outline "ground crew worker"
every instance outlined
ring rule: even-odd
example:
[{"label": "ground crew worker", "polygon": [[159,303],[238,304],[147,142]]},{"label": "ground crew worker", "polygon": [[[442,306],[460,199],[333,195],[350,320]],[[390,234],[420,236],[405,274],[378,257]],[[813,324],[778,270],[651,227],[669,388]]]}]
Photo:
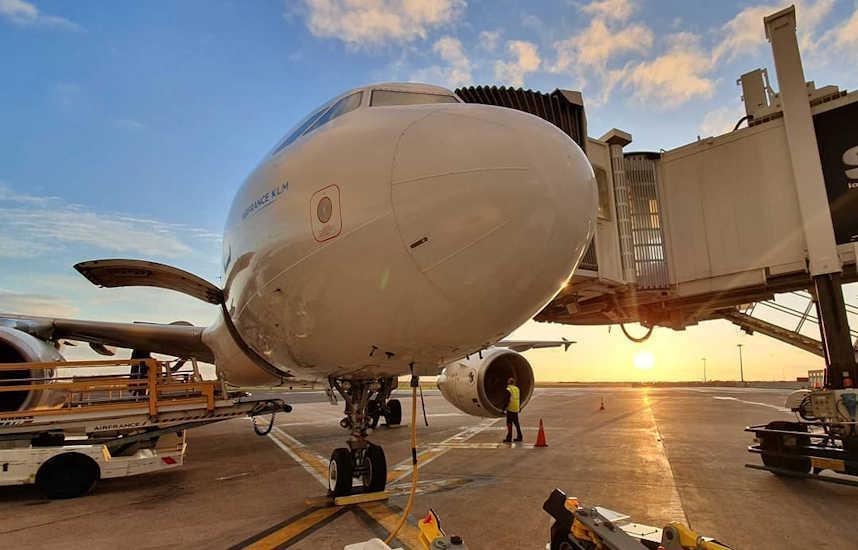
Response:
[{"label": "ground crew worker", "polygon": [[506,389],[509,395],[506,407],[506,415],[507,435],[503,442],[508,443],[512,441],[512,427],[515,426],[517,432],[517,436],[514,441],[519,442],[523,440],[522,432],[519,422],[520,400],[520,390],[515,384],[516,380],[510,376]]}]

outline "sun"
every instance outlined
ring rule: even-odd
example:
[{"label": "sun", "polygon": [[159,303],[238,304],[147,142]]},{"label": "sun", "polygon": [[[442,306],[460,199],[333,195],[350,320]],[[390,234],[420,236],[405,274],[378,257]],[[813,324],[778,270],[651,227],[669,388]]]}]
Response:
[{"label": "sun", "polygon": [[633,363],[635,368],[643,370],[648,370],[653,368],[655,364],[655,357],[651,352],[647,351],[640,351],[636,353],[633,359]]}]

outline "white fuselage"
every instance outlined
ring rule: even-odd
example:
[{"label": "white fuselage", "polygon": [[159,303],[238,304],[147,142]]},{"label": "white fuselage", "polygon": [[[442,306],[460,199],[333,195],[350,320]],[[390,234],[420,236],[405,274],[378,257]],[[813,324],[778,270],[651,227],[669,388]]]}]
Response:
[{"label": "white fuselage", "polygon": [[407,373],[411,364],[424,373],[495,342],[529,319],[553,297],[571,275],[592,236],[596,206],[595,181],[589,162],[578,146],[556,127],[534,116],[507,108],[457,103],[369,107],[369,86],[360,107],[335,119],[264,159],[247,179],[234,200],[224,238],[226,312],[243,342],[274,368],[302,379],[391,376]]}]

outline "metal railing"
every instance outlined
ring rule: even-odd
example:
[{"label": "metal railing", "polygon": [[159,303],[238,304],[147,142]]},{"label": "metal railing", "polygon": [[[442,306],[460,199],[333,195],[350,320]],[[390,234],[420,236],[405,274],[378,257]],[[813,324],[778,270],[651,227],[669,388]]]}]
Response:
[{"label": "metal railing", "polygon": [[[145,359],[47,362],[43,363],[0,363],[0,372],[27,371],[29,376],[9,379],[0,379],[0,392],[28,392],[33,391],[50,392],[61,396],[56,406],[0,413],[5,418],[23,417],[70,412],[80,412],[85,408],[89,411],[105,411],[135,407],[145,407],[150,417],[155,417],[164,406],[203,403],[207,411],[214,411],[216,397],[222,389],[220,381],[202,380],[194,360],[190,371],[172,371],[170,362]],[[115,369],[129,367],[129,374],[92,374],[76,376],[55,376],[59,369]]]}]

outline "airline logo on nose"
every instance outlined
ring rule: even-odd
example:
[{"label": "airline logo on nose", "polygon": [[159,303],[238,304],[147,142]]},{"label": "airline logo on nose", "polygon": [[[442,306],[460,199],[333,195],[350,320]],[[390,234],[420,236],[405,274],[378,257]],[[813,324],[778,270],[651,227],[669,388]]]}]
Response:
[{"label": "airline logo on nose", "polygon": [[288,181],[284,181],[284,182],[267,191],[258,197],[245,208],[242,214],[242,220],[246,219],[247,217],[256,213],[272,203],[283,195],[288,189]]}]

